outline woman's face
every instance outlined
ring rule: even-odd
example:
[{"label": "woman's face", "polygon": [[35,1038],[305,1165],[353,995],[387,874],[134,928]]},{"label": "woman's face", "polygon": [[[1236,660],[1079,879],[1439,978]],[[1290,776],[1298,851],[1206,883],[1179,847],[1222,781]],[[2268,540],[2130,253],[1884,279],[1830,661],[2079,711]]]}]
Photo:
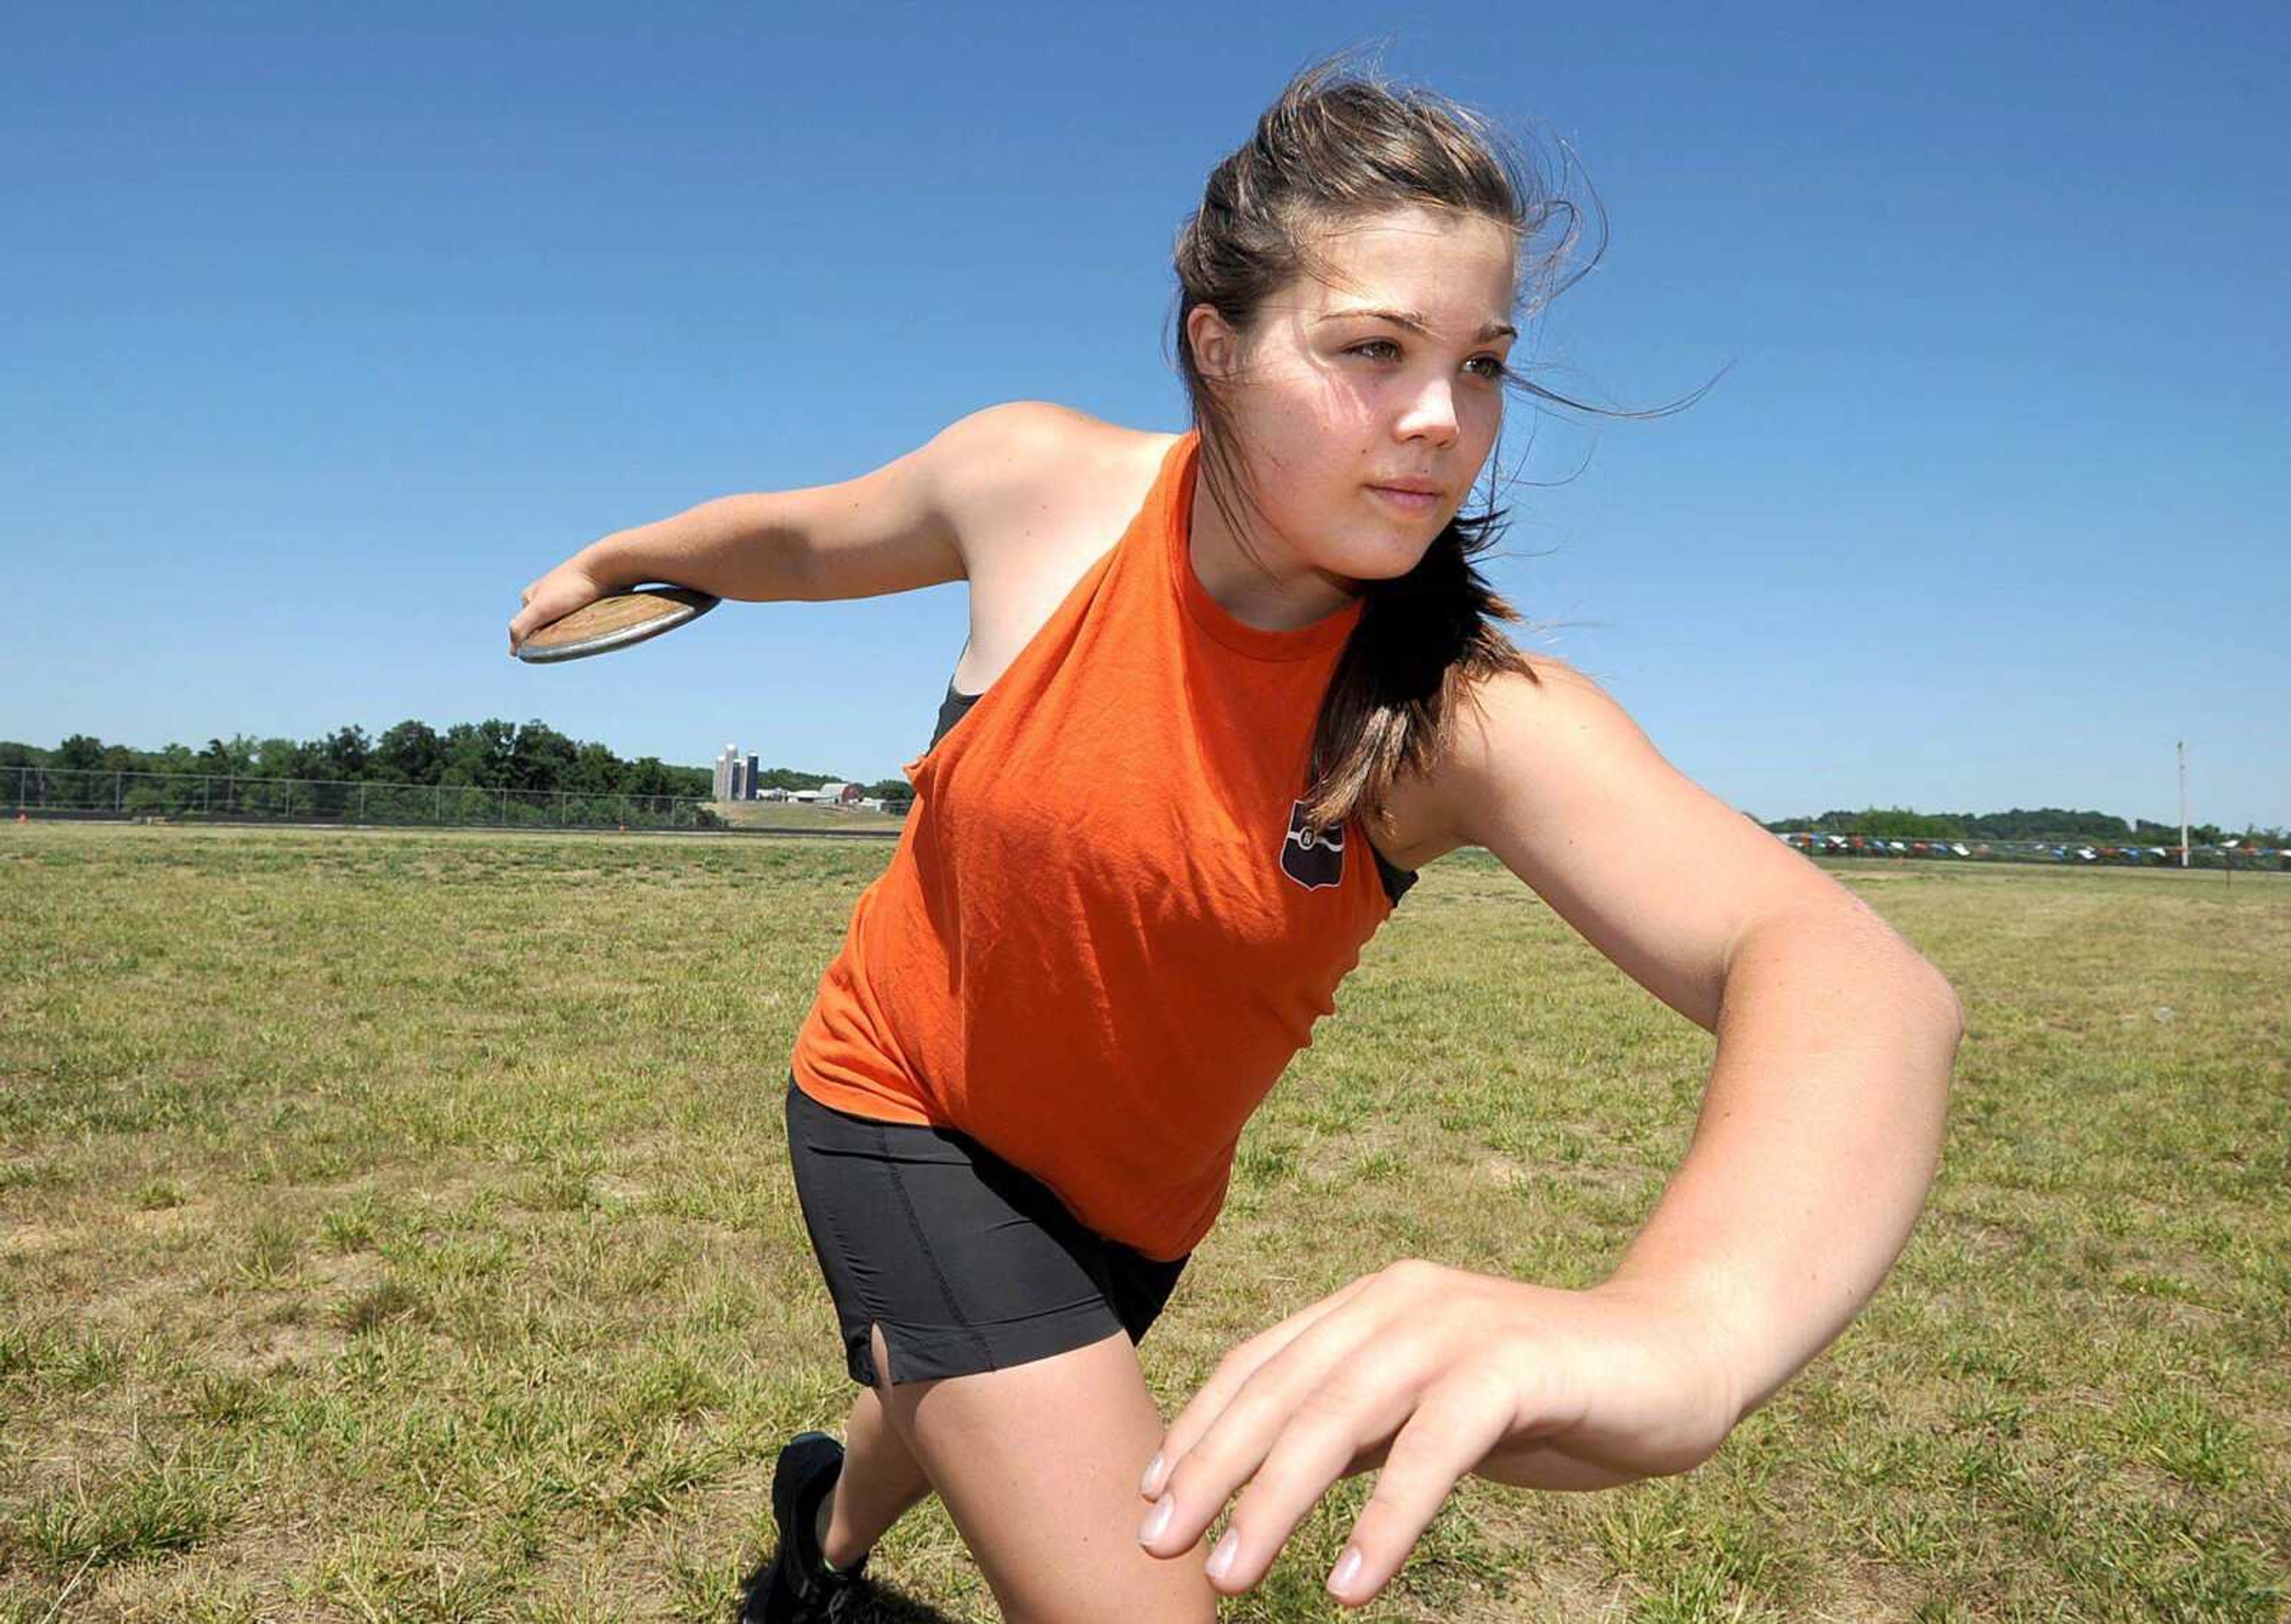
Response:
[{"label": "woman's face", "polygon": [[[1330,284],[1302,276],[1265,304],[1245,356],[1216,311],[1197,307],[1188,323],[1203,370],[1243,367],[1228,396],[1261,514],[1240,511],[1258,527],[1249,540],[1292,605],[1338,607],[1357,582],[1404,575],[1461,506],[1491,449],[1503,416],[1503,367],[1515,334],[1510,323],[1515,244],[1505,226],[1484,218],[1410,207],[1332,229],[1317,245],[1334,269]],[[1210,527],[1212,549],[1232,544],[1213,503],[1195,503],[1196,533]]]}]

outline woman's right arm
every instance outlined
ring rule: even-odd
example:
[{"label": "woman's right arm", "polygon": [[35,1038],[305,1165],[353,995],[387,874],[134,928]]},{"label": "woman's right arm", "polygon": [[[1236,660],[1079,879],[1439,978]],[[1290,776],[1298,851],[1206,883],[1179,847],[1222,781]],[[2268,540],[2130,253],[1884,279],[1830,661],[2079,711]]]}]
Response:
[{"label": "woman's right arm", "polygon": [[1054,433],[1065,408],[1024,400],[989,407],[956,421],[925,445],[869,473],[837,485],[718,497],[671,517],[609,535],[591,543],[525,589],[522,608],[508,625],[511,652],[531,632],[610,592],[649,582],[667,583],[746,601],[845,599],[888,594],[964,579],[969,573],[965,535],[981,527],[966,522],[1001,497],[1014,473],[1023,476],[1042,436]]}]

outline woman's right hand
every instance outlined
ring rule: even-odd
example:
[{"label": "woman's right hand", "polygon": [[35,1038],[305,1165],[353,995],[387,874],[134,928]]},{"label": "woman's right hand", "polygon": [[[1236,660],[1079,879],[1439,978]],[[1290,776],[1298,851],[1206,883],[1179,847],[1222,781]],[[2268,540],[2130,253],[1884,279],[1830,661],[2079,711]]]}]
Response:
[{"label": "woman's right hand", "polygon": [[522,594],[523,607],[508,624],[510,651],[513,655],[527,635],[620,589],[600,580],[583,554],[569,559],[526,587]]}]

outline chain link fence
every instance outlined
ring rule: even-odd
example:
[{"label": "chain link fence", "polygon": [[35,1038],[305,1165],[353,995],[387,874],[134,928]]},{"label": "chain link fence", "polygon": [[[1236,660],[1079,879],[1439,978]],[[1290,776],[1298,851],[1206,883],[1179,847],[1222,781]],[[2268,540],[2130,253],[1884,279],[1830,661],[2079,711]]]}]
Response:
[{"label": "chain link fence", "polygon": [[13,779],[12,812],[30,816],[183,822],[561,829],[727,830],[729,826],[707,798],[401,784],[20,767],[3,770]]}]

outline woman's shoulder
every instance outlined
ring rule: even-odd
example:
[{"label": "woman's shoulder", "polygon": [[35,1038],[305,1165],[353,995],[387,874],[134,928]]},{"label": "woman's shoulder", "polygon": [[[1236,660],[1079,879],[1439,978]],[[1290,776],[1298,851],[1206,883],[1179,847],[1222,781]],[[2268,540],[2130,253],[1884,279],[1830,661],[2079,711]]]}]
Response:
[{"label": "woman's shoulder", "polygon": [[986,406],[958,421],[961,425],[973,425],[980,437],[1019,449],[1042,449],[1159,455],[1183,436],[1179,433],[1131,429],[1059,403],[1039,399],[1024,399]]},{"label": "woman's shoulder", "polygon": [[1436,756],[1434,774],[1451,789],[1496,774],[1522,772],[1539,760],[1552,762],[1564,752],[1596,744],[1620,729],[1636,729],[1621,707],[1593,675],[1554,655],[1521,651],[1521,669],[1494,669],[1457,686],[1457,706]]},{"label": "woman's shoulder", "polygon": [[1566,752],[1612,727],[1622,712],[1592,676],[1554,655],[1522,650],[1520,667],[1492,669],[1459,682],[1450,691],[1453,708],[1422,771],[1401,775],[1387,800],[1384,817],[1395,861],[1413,868],[1474,841],[1475,814],[1491,784],[1540,764],[1547,770],[1556,768]]},{"label": "woman's shoulder", "polygon": [[960,420],[939,436],[939,489],[976,582],[981,573],[994,575],[998,559],[1017,563],[1028,575],[1065,567],[1065,554],[1078,549],[1093,557],[1119,535],[1148,492],[1169,449],[1181,435],[1130,429],[1051,401],[1021,400],[989,406]]},{"label": "woman's shoulder", "polygon": [[1146,430],[1121,425],[1063,404],[1042,399],[1021,399],[984,407],[959,421],[1016,443],[1048,444],[1093,448],[1164,449],[1182,437],[1178,432]]},{"label": "woman's shoulder", "polygon": [[1045,491],[1097,487],[1109,471],[1145,469],[1148,478],[1181,434],[1131,429],[1057,403],[1042,400],[1018,400],[987,406],[956,421],[937,437],[950,470],[989,499],[1023,490],[1040,495]]}]

